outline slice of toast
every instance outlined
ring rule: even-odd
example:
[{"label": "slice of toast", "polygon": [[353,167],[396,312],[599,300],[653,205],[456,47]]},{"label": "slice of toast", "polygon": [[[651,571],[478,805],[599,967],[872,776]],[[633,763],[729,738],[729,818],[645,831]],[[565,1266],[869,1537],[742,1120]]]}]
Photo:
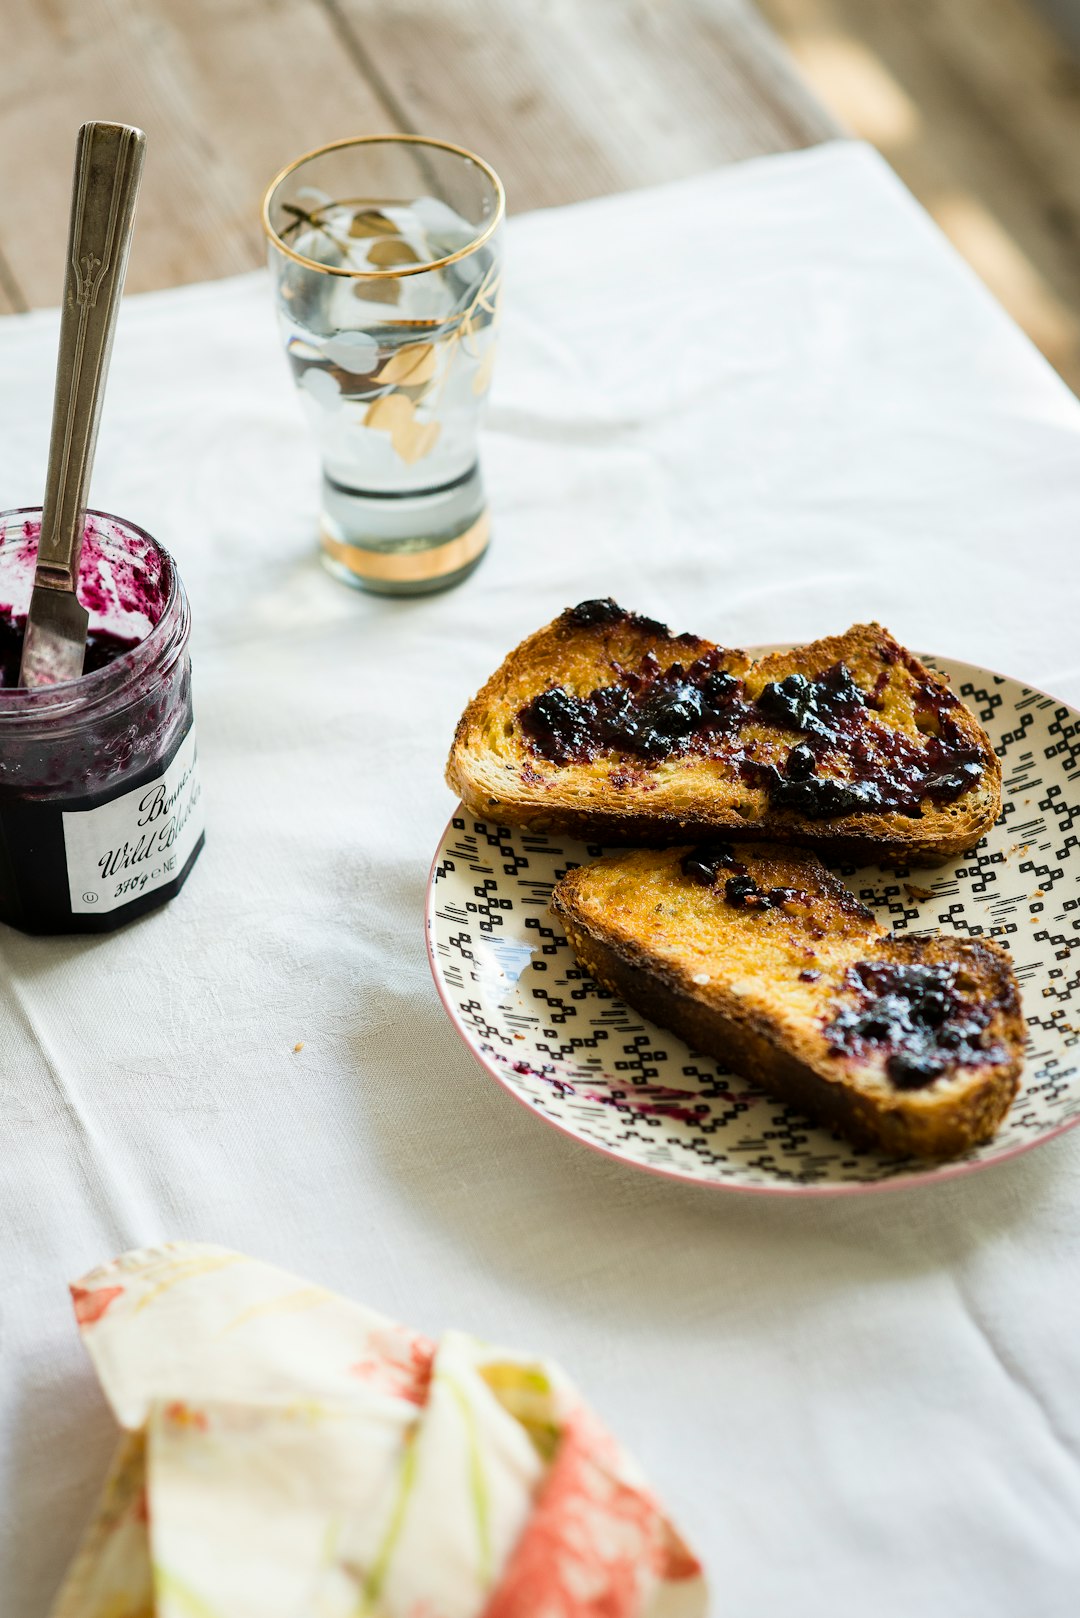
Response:
[{"label": "slice of toast", "polygon": [[707,835],[797,842],[821,847],[836,856],[934,864],[975,845],[1001,812],[1001,768],[983,728],[947,686],[876,623],[758,660],[625,611],[610,601],[592,601],[569,610],[516,648],[468,706],[458,725],[447,768],[447,781],[476,815],[595,841],[660,845]]},{"label": "slice of toast", "polygon": [[949,1157],[963,1152],[995,1133],[1018,1087],[1025,1033],[1017,986],[1006,950],[987,940],[926,934],[894,937],[810,852],[767,845],[715,843],[674,849],[627,851],[569,871],[554,887],[552,906],[578,959],[593,978],[653,1020],[854,1141],[900,1156]]}]

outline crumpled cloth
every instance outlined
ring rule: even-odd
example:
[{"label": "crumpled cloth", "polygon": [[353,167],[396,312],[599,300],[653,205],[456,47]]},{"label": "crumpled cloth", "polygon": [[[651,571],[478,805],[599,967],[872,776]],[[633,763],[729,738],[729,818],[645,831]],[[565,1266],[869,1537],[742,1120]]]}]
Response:
[{"label": "crumpled cloth", "polygon": [[76,1317],[105,1395],[124,1433],[92,1524],[53,1609],[53,1618],[551,1618],[695,1618],[706,1611],[701,1567],[631,1462],[557,1366],[449,1330],[437,1343],[328,1290],[221,1247],[179,1242],[123,1255],[71,1286]]}]

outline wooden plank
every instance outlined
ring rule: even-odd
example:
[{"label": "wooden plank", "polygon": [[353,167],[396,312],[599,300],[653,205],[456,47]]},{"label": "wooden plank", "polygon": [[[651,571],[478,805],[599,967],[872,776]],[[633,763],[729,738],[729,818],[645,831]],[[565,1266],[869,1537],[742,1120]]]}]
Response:
[{"label": "wooden plank", "polygon": [[504,178],[511,210],[525,210],[662,181],[736,159],[815,143],[839,129],[800,82],[760,21],[742,0],[464,0],[322,0],[329,15],[335,17],[357,65],[394,111],[401,126],[458,141],[488,158]]},{"label": "wooden plank", "polygon": [[135,291],[240,272],[263,261],[256,209],[267,178],[291,156],[345,133],[420,127],[478,147],[505,173],[513,205],[521,209],[648,183],[738,157],[810,143],[834,128],[790,72],[743,0],[556,0],[394,0],[136,0],[9,0],[0,94],[0,190],[7,204],[0,226],[0,309],[51,304],[59,297],[75,129],[87,117],[112,117],[140,124],[148,132],[148,160],[127,286]]},{"label": "wooden plank", "polygon": [[[657,181],[735,158],[812,143],[837,131],[837,124],[802,87],[742,0],[187,0],[8,0],[0,78],[0,185],[7,205],[0,223],[0,313],[55,301],[59,292],[74,130],[86,116],[113,116],[143,123],[152,145],[128,285],[135,290],[231,273],[262,262],[256,211],[264,181],[289,156],[341,134],[399,127],[445,134],[485,153],[505,175],[512,208],[546,205]],[[854,0],[759,0],[834,113],[877,143],[1005,303],[1067,377],[1080,387],[1080,96],[1080,68],[1025,0],[913,0],[905,6]]]},{"label": "wooden plank", "polygon": [[865,0],[758,0],[818,93],[857,132],[874,141],[988,285],[1074,388],[1080,389],[1080,100],[1080,66],[1025,0],[918,0],[917,5],[867,4]]},{"label": "wooden plank", "polygon": [[302,151],[343,133],[391,126],[394,116],[356,69],[319,0],[111,0],[7,0],[0,102],[0,194],[5,198],[0,243],[9,302],[22,307],[54,304],[60,296],[75,133],[85,118],[112,118],[138,124],[148,132],[148,155],[127,284],[133,292],[252,269],[265,259],[257,212],[264,187],[279,167]]},{"label": "wooden plank", "polygon": [[23,312],[29,307],[18,283],[1,251],[0,254],[0,316],[13,313]]}]

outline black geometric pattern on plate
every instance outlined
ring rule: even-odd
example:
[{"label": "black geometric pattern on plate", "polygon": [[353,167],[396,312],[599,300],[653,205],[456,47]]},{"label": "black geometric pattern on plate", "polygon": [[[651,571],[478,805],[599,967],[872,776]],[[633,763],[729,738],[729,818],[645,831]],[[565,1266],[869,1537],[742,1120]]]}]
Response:
[{"label": "black geometric pattern on plate", "polygon": [[445,1004],[466,1042],[485,1067],[534,1111],[573,1136],[635,1165],[704,1184],[752,1190],[823,1192],[869,1190],[951,1175],[999,1161],[1080,1121],[1080,713],[1017,682],[951,660],[929,659],[980,718],[1003,764],[1003,812],[997,824],[976,848],[936,870],[837,866],[846,883],[896,932],[933,929],[994,938],[1010,950],[1021,988],[1030,1038],[1020,1091],[995,1140],[946,1165],[893,1159],[854,1147],[633,1012],[584,974],[547,909],[552,885],[564,871],[602,854],[605,849],[477,820],[460,809],[447,828],[431,872],[427,923],[432,970]]}]

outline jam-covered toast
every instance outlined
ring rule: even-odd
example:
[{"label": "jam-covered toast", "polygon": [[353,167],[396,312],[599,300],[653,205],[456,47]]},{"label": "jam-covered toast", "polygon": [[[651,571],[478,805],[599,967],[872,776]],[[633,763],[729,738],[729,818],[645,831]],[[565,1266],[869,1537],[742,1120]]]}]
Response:
[{"label": "jam-covered toast", "polygon": [[993,1136],[1018,1089],[1025,1032],[1017,986],[1007,952],[988,940],[937,935],[894,936],[809,852],[771,845],[714,843],[672,849],[627,851],[569,871],[555,886],[552,905],[580,962],[593,978],[643,1013],[776,1095],[856,1141],[899,1156],[952,1157]]},{"label": "jam-covered toast", "polygon": [[815,845],[832,854],[933,865],[974,845],[1000,814],[1001,768],[983,728],[947,686],[876,623],[755,661],[739,650],[724,649],[599,599],[568,610],[516,648],[468,706],[458,725],[447,768],[448,782],[476,815],[596,841],[655,845],[717,834]]}]

